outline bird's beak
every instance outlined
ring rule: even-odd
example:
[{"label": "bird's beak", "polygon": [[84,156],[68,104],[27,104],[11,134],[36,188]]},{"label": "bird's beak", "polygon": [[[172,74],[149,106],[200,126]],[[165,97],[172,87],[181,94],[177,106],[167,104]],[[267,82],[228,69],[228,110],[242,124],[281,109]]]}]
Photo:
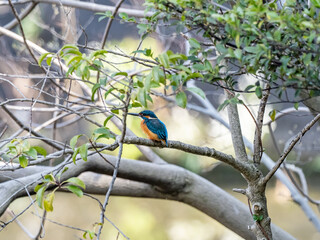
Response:
[{"label": "bird's beak", "polygon": [[139,116],[141,116],[137,113],[128,113],[128,115]]}]

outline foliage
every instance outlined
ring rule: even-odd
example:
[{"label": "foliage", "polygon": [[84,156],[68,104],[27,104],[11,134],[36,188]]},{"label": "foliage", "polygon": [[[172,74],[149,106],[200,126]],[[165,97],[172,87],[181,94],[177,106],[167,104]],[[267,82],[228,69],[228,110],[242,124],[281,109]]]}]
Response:
[{"label": "foliage", "polygon": [[28,140],[14,139],[8,144],[7,145],[8,150],[7,154],[10,159],[10,163],[11,162],[18,158],[20,166],[24,168],[28,166],[30,158],[32,160],[37,160],[38,154],[42,155],[42,156],[46,157],[47,153],[47,152],[43,147],[39,146],[31,146],[29,141]]},{"label": "foliage", "polygon": [[[73,193],[79,197],[83,197],[83,193],[82,189],[85,189],[85,185],[82,180],[76,177],[72,177],[62,182],[60,181],[61,177],[61,173],[62,174],[68,170],[67,168],[64,168],[62,172],[61,172],[55,176],[52,174],[48,174],[44,176],[42,182],[37,185],[34,190],[35,190],[36,194],[36,198],[38,205],[41,208],[45,207],[44,208],[47,212],[53,211],[53,201],[55,197],[55,192],[59,189],[64,189]],[[49,187],[54,189],[49,192],[50,193],[45,194],[45,192]]]},{"label": "foliage", "polygon": [[[186,72],[199,72],[204,75],[203,81],[210,82],[218,80],[224,81],[230,88],[234,88],[234,77],[246,73],[252,74],[258,77],[261,82],[269,82],[271,87],[278,88],[278,93],[280,97],[287,88],[294,88],[297,97],[302,89],[307,89],[310,96],[317,96],[320,84],[318,63],[320,55],[318,49],[319,42],[318,31],[320,20],[316,12],[319,6],[314,0],[309,8],[306,1],[287,1],[281,9],[274,0],[269,3],[253,0],[240,0],[231,5],[226,1],[218,1],[216,5],[208,1],[175,1],[147,0],[147,6],[161,12],[163,20],[176,24],[175,19],[186,28],[201,34],[203,39],[202,43],[193,38],[189,39],[191,49],[188,58],[192,62]],[[217,55],[216,65],[212,67],[208,58],[210,51],[202,45],[206,40],[208,44],[216,47],[212,54]],[[234,65],[235,71],[222,71],[219,65],[223,60]],[[263,90],[257,82],[255,89],[257,97],[261,98]],[[221,7],[225,3],[225,7]],[[149,24],[157,24],[153,22]]]},{"label": "foliage", "polygon": [[[147,8],[153,8],[157,10],[151,17],[146,17],[149,23],[141,23],[137,25],[143,38],[155,30],[157,25],[162,21],[175,26],[179,34],[182,29],[190,29],[201,34],[201,40],[191,37],[187,37],[190,47],[188,55],[174,53],[170,50],[155,57],[151,49],[137,50],[133,52],[133,56],[139,53],[153,60],[148,73],[130,76],[125,72],[116,72],[109,76],[105,76],[92,86],[92,101],[94,101],[96,92],[101,89],[105,90],[105,99],[111,93],[114,97],[115,92],[121,101],[124,97],[123,88],[107,87],[108,78],[113,79],[120,76],[125,78],[132,77],[134,89],[131,107],[148,106],[148,102],[152,102],[151,94],[152,90],[161,86],[176,95],[176,101],[179,106],[185,108],[187,101],[185,83],[191,79],[216,84],[225,84],[229,89],[248,92],[254,91],[258,99],[262,98],[265,82],[269,83],[271,88],[277,88],[279,98],[289,88],[295,89],[295,97],[304,89],[308,91],[309,96],[317,96],[319,92],[319,72],[318,63],[320,55],[317,47],[320,41],[317,32],[320,21],[316,13],[318,6],[315,0],[310,8],[305,7],[305,3],[298,1],[287,1],[281,9],[274,1],[266,4],[262,1],[248,0],[238,1],[231,6],[227,4],[222,13],[220,5],[228,2],[219,0],[219,4],[212,4],[206,1],[174,1],[148,0],[146,4]],[[69,67],[67,75],[74,73],[85,80],[90,80],[91,71],[102,71],[107,50],[95,50],[88,56],[80,52],[77,46],[66,45],[57,54],[47,53],[40,57],[39,64],[46,58],[49,66],[53,57],[64,59]],[[252,74],[259,80],[253,84],[249,84],[242,90],[237,88],[237,75]],[[118,14],[123,21],[136,23],[136,19],[130,17],[126,14]],[[192,91],[205,98],[205,94],[198,88],[186,89]],[[111,12],[101,13],[101,19],[111,16]],[[226,64],[233,65],[233,71],[225,71]],[[212,56],[216,58],[213,62]]]}]

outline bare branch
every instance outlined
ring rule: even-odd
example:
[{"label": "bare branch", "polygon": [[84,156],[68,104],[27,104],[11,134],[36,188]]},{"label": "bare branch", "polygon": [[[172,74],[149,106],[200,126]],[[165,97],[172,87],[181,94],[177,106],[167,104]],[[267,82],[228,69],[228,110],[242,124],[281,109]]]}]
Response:
[{"label": "bare branch", "polygon": [[256,121],[257,125],[255,132],[254,141],[254,145],[253,160],[254,164],[255,164],[259,165],[260,163],[263,152],[262,138],[261,140],[262,134],[263,119],[264,117],[265,109],[269,95],[270,95],[270,86],[269,84],[266,86],[267,90],[263,92],[265,93],[261,99],[258,112]]},{"label": "bare branch", "polygon": [[[246,239],[255,239],[254,235],[247,229],[247,223],[253,222],[251,217],[247,210],[247,206],[218,187],[201,177],[175,165],[168,164],[162,165],[132,160],[121,159],[121,165],[119,169],[119,177],[127,180],[118,179],[115,184],[113,189],[112,194],[125,196],[148,197],[166,199],[170,199],[186,203],[196,208],[217,220],[230,229]],[[72,163],[66,166],[70,169],[61,176],[62,181],[71,177],[76,176],[83,172],[91,171],[111,175],[114,169],[96,154],[88,157],[88,162],[78,161],[76,166]],[[23,196],[24,192],[16,192],[22,186],[13,180],[0,184],[0,203],[5,199],[10,199],[10,202],[18,196]],[[35,183],[39,176],[47,172],[52,172],[58,167],[42,167],[48,170],[18,179],[25,184],[32,193]],[[103,178],[95,178],[96,188],[92,191],[102,194],[106,192],[110,178],[101,177]],[[273,225],[274,237],[277,239],[294,239],[293,237]],[[113,163],[116,164],[117,156],[104,156]],[[3,209],[3,203],[0,206],[0,213]],[[16,194],[9,198],[13,193]],[[208,203],[204,205],[204,201]]]},{"label": "bare branch", "polygon": [[[37,3],[33,2],[31,2],[19,15],[19,19],[22,20],[29,15],[32,11],[37,5]],[[5,25],[4,28],[9,29],[11,29],[18,25],[19,23],[16,17],[15,19],[14,19],[10,22]],[[0,32],[0,36],[2,35]]]},{"label": "bare branch", "polygon": [[263,179],[262,184],[265,185],[272,177],[279,168],[288,155],[296,144],[304,135],[307,131],[309,131],[314,124],[317,123],[320,118],[320,114],[319,114],[311,120],[295,137],[291,142],[290,144],[280,157],[274,166]]},{"label": "bare branch", "polygon": [[[22,4],[30,2],[39,3],[45,3],[54,5],[61,5],[67,7],[71,7],[90,11],[97,12],[114,11],[115,7],[91,2],[84,2],[73,0],[21,0],[14,4]],[[120,8],[118,12],[121,13],[126,13],[130,16],[139,17],[150,16],[153,14],[151,13],[147,13],[145,14],[143,10],[132,9],[124,8]],[[8,5],[7,2],[3,1],[1,3],[0,1],[0,6],[3,5]]]},{"label": "bare branch", "polygon": [[[241,129],[239,116],[237,106],[238,105],[230,103],[227,108],[228,108],[228,113],[230,128],[231,135],[236,157],[240,161],[248,163],[248,159],[244,143],[242,137],[242,133]],[[225,91],[229,99],[234,97],[234,95],[233,95],[227,91]]]}]

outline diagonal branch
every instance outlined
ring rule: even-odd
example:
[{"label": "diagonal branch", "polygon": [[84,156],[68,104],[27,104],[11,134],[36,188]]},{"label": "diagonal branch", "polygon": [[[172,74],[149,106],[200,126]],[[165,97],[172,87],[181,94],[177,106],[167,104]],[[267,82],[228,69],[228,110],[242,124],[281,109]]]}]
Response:
[{"label": "diagonal branch", "polygon": [[267,183],[272,177],[279,168],[286,158],[287,156],[291,151],[299,140],[303,137],[306,132],[310,130],[313,125],[317,123],[320,118],[320,114],[319,114],[310,121],[310,122],[296,135],[287,148],[280,157],[274,166],[268,173],[264,178],[261,184],[264,185],[268,184]]},{"label": "diagonal branch", "polygon": [[34,60],[36,63],[37,61],[37,59],[34,54],[27,41],[22,25],[20,18],[11,0],[8,0],[9,4],[16,19],[22,35],[23,41],[30,54]]},{"label": "diagonal branch", "polygon": [[[19,19],[22,20],[31,13],[31,12],[37,5],[37,3],[33,2],[31,3],[22,11],[21,12],[19,15]],[[19,24],[17,18],[14,19],[10,22],[5,25],[4,28],[8,29],[12,29],[13,28],[18,24]],[[2,34],[3,33],[0,33],[0,37]]]}]

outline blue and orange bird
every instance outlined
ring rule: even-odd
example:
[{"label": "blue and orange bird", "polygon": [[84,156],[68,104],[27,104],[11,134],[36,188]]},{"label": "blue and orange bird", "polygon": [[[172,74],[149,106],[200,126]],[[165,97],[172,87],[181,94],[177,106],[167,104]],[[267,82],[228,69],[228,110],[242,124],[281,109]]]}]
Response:
[{"label": "blue and orange bird", "polygon": [[164,123],[158,119],[158,118],[152,111],[148,110],[145,110],[139,113],[127,113],[134,116],[139,116],[142,120],[140,125],[142,130],[147,135],[149,139],[156,141],[160,141],[164,143],[168,146],[168,135],[166,127]]}]

